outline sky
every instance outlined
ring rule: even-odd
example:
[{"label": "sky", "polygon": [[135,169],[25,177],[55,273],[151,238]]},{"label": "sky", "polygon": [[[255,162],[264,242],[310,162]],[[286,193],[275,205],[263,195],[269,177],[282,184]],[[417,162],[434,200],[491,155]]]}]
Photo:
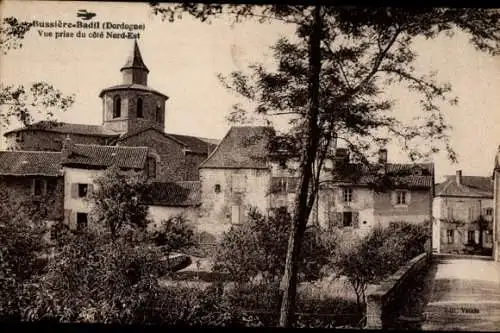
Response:
[{"label": "sky", "polygon": [[[145,24],[138,40],[143,59],[149,70],[148,85],[168,96],[165,127],[167,132],[221,139],[231,126],[225,119],[235,103],[244,101],[221,84],[216,73],[227,74],[235,70],[243,70],[253,63],[262,63],[266,66],[274,66],[272,54],[269,48],[279,37],[293,34],[294,26],[278,23],[264,23],[248,22],[232,25],[226,20],[219,20],[210,24],[202,23],[187,16],[173,23],[163,22],[159,16],[155,16],[147,4],[62,1],[0,1],[0,17],[14,16],[20,20],[77,22],[76,12],[81,8],[97,14],[93,21],[135,24]],[[451,142],[459,158],[458,164],[452,164],[443,153],[433,157],[438,182],[444,174],[453,174],[460,169],[464,175],[491,176],[494,156],[500,143],[500,58],[477,52],[468,42],[466,36],[458,32],[454,37],[417,41],[418,55],[417,69],[438,71],[438,80],[452,83],[454,93],[460,99],[457,107],[446,106],[442,108],[452,128]],[[0,83],[28,85],[36,81],[47,81],[67,94],[75,94],[76,100],[72,108],[58,117],[60,121],[88,124],[102,124],[102,102],[98,95],[103,88],[121,83],[120,67],[124,65],[133,45],[133,39],[68,38],[41,37],[36,29],[32,29],[25,38],[22,48],[0,55]],[[414,97],[402,89],[395,88],[391,92],[396,100],[395,112],[403,118],[420,113]],[[388,159],[394,162],[406,162],[406,156],[396,144],[388,146]],[[75,33],[80,29],[63,29],[52,28],[39,30],[56,33],[64,30]]]}]

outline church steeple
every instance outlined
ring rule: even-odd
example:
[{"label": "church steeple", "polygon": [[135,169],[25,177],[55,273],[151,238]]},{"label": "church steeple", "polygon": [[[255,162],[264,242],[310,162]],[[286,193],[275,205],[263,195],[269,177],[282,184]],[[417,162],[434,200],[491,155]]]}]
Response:
[{"label": "church steeple", "polygon": [[147,86],[147,78],[149,70],[144,63],[136,40],[134,40],[134,44],[132,52],[127,61],[125,65],[120,69],[123,74],[123,84],[138,84],[142,85]]}]

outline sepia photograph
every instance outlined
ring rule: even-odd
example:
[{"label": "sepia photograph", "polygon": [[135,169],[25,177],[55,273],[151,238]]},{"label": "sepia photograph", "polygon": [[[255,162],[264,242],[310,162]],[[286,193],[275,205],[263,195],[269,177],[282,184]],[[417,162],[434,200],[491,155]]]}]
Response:
[{"label": "sepia photograph", "polygon": [[330,5],[317,1],[296,4],[3,0],[0,4],[0,323],[153,325],[163,327],[259,327],[447,331],[500,331],[500,8],[418,7],[405,8]]}]

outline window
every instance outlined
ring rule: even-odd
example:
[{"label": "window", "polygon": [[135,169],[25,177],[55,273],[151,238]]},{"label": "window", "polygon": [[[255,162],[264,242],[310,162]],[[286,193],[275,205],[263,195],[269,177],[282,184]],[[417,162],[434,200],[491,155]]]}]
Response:
[{"label": "window", "polygon": [[453,208],[451,207],[447,207],[447,218],[449,219],[453,219],[454,217]]},{"label": "window", "polygon": [[280,194],[289,193],[294,193],[296,189],[298,180],[296,177],[272,177],[271,182],[271,192],[274,193],[282,193]]},{"label": "window", "polygon": [[16,135],[16,142],[23,142],[23,133],[21,132],[17,132]]},{"label": "window", "polygon": [[454,230],[447,230],[447,243],[449,244],[453,244],[454,242]]},{"label": "window", "polygon": [[344,202],[346,202],[348,203],[352,202],[353,193],[353,189],[351,188],[344,188],[343,191],[343,196]]},{"label": "window", "polygon": [[407,203],[407,195],[406,191],[396,191],[396,204],[399,205],[406,205]]},{"label": "window", "polygon": [[120,96],[116,96],[114,97],[113,106],[113,118],[119,118],[121,115],[121,100]]},{"label": "window", "polygon": [[156,178],[156,159],[153,157],[148,157],[147,160],[147,177],[150,178]]},{"label": "window", "polygon": [[473,230],[469,230],[467,234],[467,244],[475,244],[475,231]]},{"label": "window", "polygon": [[351,227],[353,223],[352,223],[353,221],[352,216],[353,218],[352,212],[344,212],[343,215],[343,227]]},{"label": "window", "polygon": [[160,122],[164,121],[162,119],[161,110],[161,106],[159,101],[156,106],[155,116],[156,122],[162,123]]},{"label": "window", "polygon": [[138,98],[137,103],[136,109],[136,113],[138,118],[143,118],[143,102],[142,98]]},{"label": "window", "polygon": [[220,193],[221,191],[221,185],[219,184],[215,184],[214,189],[215,193]]},{"label": "window", "polygon": [[85,197],[87,196],[88,192],[88,184],[78,184],[78,195],[80,198]]},{"label": "window", "polygon": [[88,214],[86,213],[77,213],[76,220],[77,220],[76,223],[77,231],[82,231],[86,229],[88,224]]},{"label": "window", "polygon": [[485,211],[485,215],[490,216],[494,215],[493,214],[493,208],[486,208]]},{"label": "window", "polygon": [[44,180],[38,179],[34,179],[33,182],[33,190],[32,192],[34,196],[41,196],[46,194],[46,181]]},{"label": "window", "polygon": [[475,217],[474,214],[474,207],[469,207],[468,210],[468,219],[472,221],[472,219],[473,221]]}]

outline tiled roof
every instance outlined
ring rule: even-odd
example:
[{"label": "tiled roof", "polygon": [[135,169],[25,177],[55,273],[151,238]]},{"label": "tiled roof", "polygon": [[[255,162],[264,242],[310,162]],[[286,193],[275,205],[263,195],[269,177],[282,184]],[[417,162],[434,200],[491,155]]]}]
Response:
[{"label": "tiled roof", "polygon": [[493,181],[491,177],[473,176],[462,176],[461,185],[457,184],[455,175],[451,176],[446,176],[447,180],[442,183],[436,185],[436,196],[452,196],[475,197],[493,197]]},{"label": "tiled roof", "polygon": [[268,127],[262,126],[233,126],[228,132],[221,142],[217,147],[201,165],[200,168],[239,168],[264,169],[268,169],[267,159]]},{"label": "tiled roof", "polygon": [[389,181],[391,186],[395,187],[420,188],[431,188],[433,184],[433,163],[387,163],[385,169],[385,173],[378,173],[374,165],[369,167],[364,165],[351,163],[347,169],[355,171],[347,177],[337,176],[341,179],[335,182],[338,185],[343,185],[370,186],[378,184],[383,180],[383,175],[385,175]]},{"label": "tiled roof", "polygon": [[176,139],[182,142],[189,147],[190,150],[197,153],[208,154],[215,148],[218,143],[212,143],[215,142],[219,142],[219,140],[211,139],[206,139],[192,136],[176,134],[167,133],[167,135]]},{"label": "tiled roof", "polygon": [[28,126],[12,130],[3,134],[6,135],[10,133],[32,130],[39,130],[44,131],[61,133],[68,134],[76,134],[98,136],[102,136],[109,137],[118,136],[119,133],[109,130],[102,126],[98,125],[75,124],[71,123],[57,122],[41,121],[32,124]]},{"label": "tiled roof", "polygon": [[169,97],[160,92],[142,84],[133,83],[131,84],[122,84],[109,87],[104,89],[100,91],[99,97],[102,97],[104,93],[108,91],[123,90],[136,90],[154,93],[158,95],[162,96],[167,99]]},{"label": "tiled roof", "polygon": [[200,181],[185,181],[183,182],[154,182],[151,184],[152,190],[152,204],[160,206],[194,206],[200,203]]},{"label": "tiled roof", "polygon": [[30,151],[0,151],[0,175],[23,176],[35,175],[42,176],[61,176],[61,152]]},{"label": "tiled roof", "polygon": [[64,165],[71,165],[95,167],[109,167],[113,165],[123,168],[140,169],[144,168],[149,149],[146,147],[133,147],[111,146],[91,145],[75,144],[71,146],[67,159],[62,160]]},{"label": "tiled roof", "polygon": [[175,134],[166,133],[154,126],[149,127],[145,127],[133,132],[126,133],[119,137],[116,141],[121,141],[149,130],[153,130],[158,132],[163,135],[177,142],[182,145],[187,149],[196,153],[205,154],[209,154],[217,145],[212,143],[207,142],[207,140],[216,140],[214,139],[208,139],[185,135]]}]

